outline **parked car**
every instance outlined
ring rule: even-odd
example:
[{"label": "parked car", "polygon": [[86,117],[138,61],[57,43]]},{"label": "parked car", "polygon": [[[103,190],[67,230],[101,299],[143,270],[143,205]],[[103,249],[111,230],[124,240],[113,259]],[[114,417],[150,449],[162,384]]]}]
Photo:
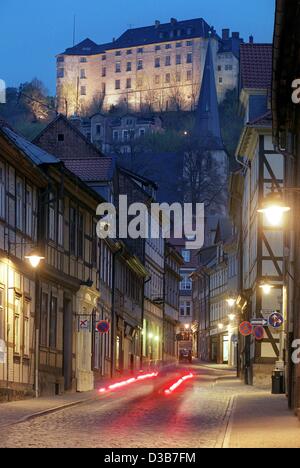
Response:
[{"label": "parked car", "polygon": [[187,362],[191,363],[192,361],[192,351],[188,349],[181,349],[179,355],[179,362]]}]

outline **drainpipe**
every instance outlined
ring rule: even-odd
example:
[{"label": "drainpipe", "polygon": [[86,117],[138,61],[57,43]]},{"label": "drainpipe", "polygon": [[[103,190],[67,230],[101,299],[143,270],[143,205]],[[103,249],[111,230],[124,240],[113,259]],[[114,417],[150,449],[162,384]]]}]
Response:
[{"label": "drainpipe", "polygon": [[118,256],[122,254],[123,250],[123,247],[119,242],[117,243],[118,249],[117,251],[113,253],[113,260],[112,281],[112,285],[111,304],[112,302],[111,309],[111,378],[115,377],[114,376],[115,366],[115,349],[116,327],[115,304],[115,295],[116,273],[116,261]]}]

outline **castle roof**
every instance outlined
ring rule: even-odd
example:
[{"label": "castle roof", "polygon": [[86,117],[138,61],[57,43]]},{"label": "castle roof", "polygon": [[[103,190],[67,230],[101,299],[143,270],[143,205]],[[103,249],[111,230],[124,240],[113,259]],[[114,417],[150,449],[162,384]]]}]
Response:
[{"label": "castle roof", "polygon": [[[169,23],[162,24],[158,22],[152,26],[129,29],[122,34],[118,39],[110,43],[98,45],[88,38],[73,47],[67,49],[63,54],[68,55],[94,55],[104,53],[109,50],[128,48],[167,42],[174,41],[188,40],[199,37],[205,38],[209,38],[212,29],[203,18],[199,18],[182,21],[178,21],[174,19]],[[220,40],[216,33],[213,34]]]}]

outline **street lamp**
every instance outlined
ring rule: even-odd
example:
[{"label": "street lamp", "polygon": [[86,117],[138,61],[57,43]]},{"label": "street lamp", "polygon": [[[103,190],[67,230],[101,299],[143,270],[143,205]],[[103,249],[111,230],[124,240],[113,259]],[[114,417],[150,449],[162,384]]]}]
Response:
[{"label": "street lamp", "polygon": [[39,251],[35,250],[34,250],[29,253],[29,254],[25,256],[25,259],[29,261],[29,262],[33,268],[37,268],[40,264],[41,261],[45,259],[45,257],[41,255]]},{"label": "street lamp", "polygon": [[218,324],[218,329],[221,330],[225,329],[224,328],[224,325],[221,323]]},{"label": "street lamp", "polygon": [[276,227],[281,225],[283,220],[283,215],[291,210],[291,208],[285,205],[280,195],[272,192],[268,194],[263,203],[262,208],[258,210],[258,213],[261,213],[265,215],[267,220],[272,226]]},{"label": "street lamp", "polygon": [[236,301],[237,302],[235,298],[231,297],[230,296],[227,300],[226,298],[226,301],[229,307],[232,308],[236,305]]},{"label": "street lamp", "polygon": [[274,285],[273,285],[266,280],[267,281],[262,282],[259,287],[261,290],[262,288],[262,290],[265,295],[269,295],[274,287]]},{"label": "street lamp", "polygon": [[229,316],[228,316],[230,321],[234,321],[236,317],[236,315],[234,314],[229,314]]}]

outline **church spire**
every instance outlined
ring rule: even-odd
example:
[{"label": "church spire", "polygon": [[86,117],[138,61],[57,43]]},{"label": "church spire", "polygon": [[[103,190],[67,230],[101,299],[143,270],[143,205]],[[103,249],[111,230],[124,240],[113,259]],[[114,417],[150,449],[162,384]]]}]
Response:
[{"label": "church spire", "polygon": [[224,146],[222,138],[220,124],[218,103],[215,77],[213,57],[212,53],[211,40],[209,40],[201,88],[196,114],[196,119],[194,131],[194,136],[202,147],[208,150],[223,150]]}]

